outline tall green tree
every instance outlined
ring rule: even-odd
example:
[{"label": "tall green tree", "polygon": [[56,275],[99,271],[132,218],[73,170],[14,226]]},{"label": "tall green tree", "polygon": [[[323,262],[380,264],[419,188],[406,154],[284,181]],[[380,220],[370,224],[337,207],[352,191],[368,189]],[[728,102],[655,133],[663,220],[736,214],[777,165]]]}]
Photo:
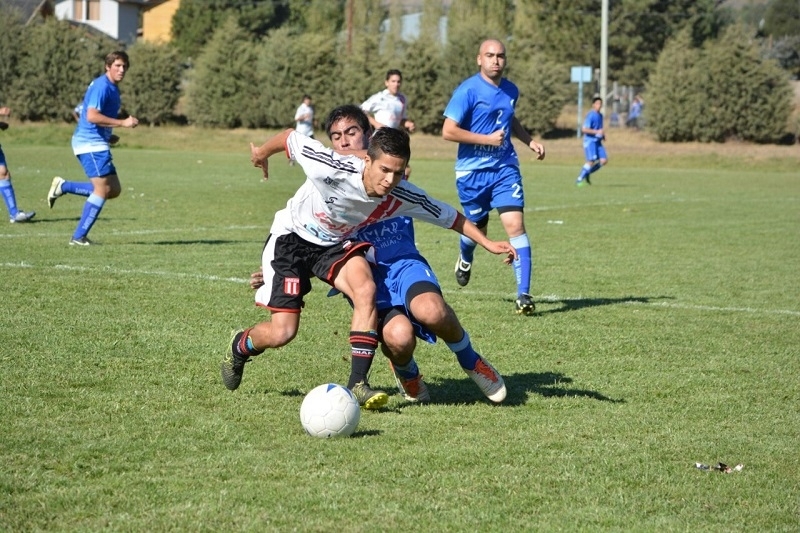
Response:
[{"label": "tall green tree", "polygon": [[249,32],[239,26],[235,17],[231,16],[216,31],[211,40],[197,60],[194,70],[189,77],[186,114],[190,122],[203,126],[222,127],[228,128],[252,125],[258,123],[260,111],[257,106],[259,88],[254,67],[257,59],[257,51]]},{"label": "tall green tree", "polygon": [[22,41],[24,28],[24,22],[19,11],[3,4],[0,8],[0,35],[4,36],[0,40],[0,85],[0,106],[6,105],[10,99],[9,89],[13,81],[17,76],[16,72],[18,57],[22,50],[20,45]]},{"label": "tall green tree", "polygon": [[796,0],[771,0],[768,5],[764,17],[764,32],[768,35],[777,38],[800,35],[800,1]]},{"label": "tall green tree", "polygon": [[196,58],[218,29],[221,23],[231,16],[236,19],[238,27],[247,33],[254,40],[265,35],[271,29],[279,27],[290,19],[289,0],[250,1],[234,0],[182,0],[172,19],[172,32],[173,42],[184,58]]},{"label": "tall green tree", "polygon": [[142,42],[133,45],[128,52],[132,67],[125,77],[126,98],[123,103],[127,112],[137,117],[141,123],[153,125],[161,124],[172,118],[175,107],[181,94],[180,86],[183,70],[177,50],[169,44],[158,44]]},{"label": "tall green tree", "polygon": [[[29,27],[18,42],[20,53],[17,65],[17,78],[12,82],[9,101],[17,117],[33,121],[71,121],[73,109],[81,100],[90,81],[104,72],[104,59],[107,54],[119,48],[119,44],[112,40],[80,27],[74,27],[64,21],[51,20]],[[123,85],[120,89],[124,96],[125,89]]]}]

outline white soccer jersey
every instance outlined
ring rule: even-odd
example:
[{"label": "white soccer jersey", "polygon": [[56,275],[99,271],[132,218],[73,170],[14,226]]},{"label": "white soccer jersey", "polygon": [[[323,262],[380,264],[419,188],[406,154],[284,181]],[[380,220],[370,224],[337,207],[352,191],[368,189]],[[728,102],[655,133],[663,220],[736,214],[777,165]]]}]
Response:
[{"label": "white soccer jersey", "polygon": [[428,196],[425,191],[408,182],[402,182],[385,197],[368,197],[362,182],[362,176],[365,166],[363,159],[357,156],[337,154],[322,144],[295,131],[288,136],[286,144],[287,155],[301,165],[307,177],[305,182],[288,202],[285,208],[276,213],[270,232],[273,236],[295,233],[306,241],[323,246],[329,246],[342,241],[350,236],[360,227],[384,219],[404,215],[423,220],[448,229],[455,223],[458,213],[454,207]]},{"label": "white soccer jersey", "polygon": [[360,106],[367,114],[372,114],[377,121],[385,126],[393,128],[401,128],[407,118],[407,104],[406,97],[402,94],[393,95],[386,89],[373,95]]}]

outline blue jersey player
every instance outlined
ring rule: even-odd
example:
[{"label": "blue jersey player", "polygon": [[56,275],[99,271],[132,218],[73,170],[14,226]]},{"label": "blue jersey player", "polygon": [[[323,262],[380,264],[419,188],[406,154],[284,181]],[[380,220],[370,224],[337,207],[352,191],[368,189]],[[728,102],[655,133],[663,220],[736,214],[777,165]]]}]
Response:
[{"label": "blue jersey player", "polygon": [[69,245],[88,246],[92,243],[87,236],[107,200],[118,197],[121,192],[121,185],[111,155],[110,146],[116,138],[112,133],[112,128],[117,127],[135,128],[139,122],[133,115],[123,119],[117,119],[121,106],[121,101],[118,85],[123,79],[129,67],[129,58],[125,52],[115,51],[105,57],[105,73],[92,81],[87,90],[81,105],[75,110],[80,112],[79,120],[72,138],[72,148],[90,182],[69,182],[58,176],[53,179],[48,195],[48,204],[51,209],[57,198],[65,194],[72,194],[87,197],[79,221]]},{"label": "blue jersey player", "polygon": [[598,96],[593,98],[591,111],[588,112],[581,129],[583,136],[583,147],[586,161],[576,181],[576,185],[580,187],[587,184],[591,185],[590,175],[598,170],[608,162],[605,148],[602,143],[605,138],[603,126],[603,116],[601,112],[603,100]]},{"label": "blue jersey player", "polygon": [[[491,210],[496,209],[510,241],[519,254],[513,264],[517,287],[516,313],[531,316],[535,310],[535,305],[529,293],[532,270],[532,253],[524,222],[524,196],[518,158],[511,141],[512,133],[537,154],[539,161],[545,157],[544,147],[533,140],[515,116],[515,107],[518,101],[519,91],[515,84],[503,77],[506,61],[506,49],[500,41],[489,39],[481,43],[477,60],[480,71],[460,84],[454,92],[444,112],[443,139],[459,143],[455,167],[457,192],[465,215],[485,234]],[[463,287],[469,282],[476,243],[463,237],[460,241],[460,255],[456,263],[455,272],[457,283]]]}]

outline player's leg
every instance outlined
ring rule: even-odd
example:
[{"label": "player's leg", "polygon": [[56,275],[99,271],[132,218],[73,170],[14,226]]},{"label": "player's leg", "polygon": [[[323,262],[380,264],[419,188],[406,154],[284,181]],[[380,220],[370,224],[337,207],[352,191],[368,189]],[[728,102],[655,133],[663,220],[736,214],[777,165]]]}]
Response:
[{"label": "player's leg", "polygon": [[587,184],[592,185],[589,177],[598,158],[597,151],[597,144],[591,139],[584,139],[583,145],[585,157],[585,162],[577,179],[576,180],[576,185],[580,187]]},{"label": "player's leg", "polygon": [[270,235],[262,252],[262,266],[258,283],[252,286],[257,287],[255,298],[256,305],[271,310],[271,320],[259,323],[249,328],[235,332],[230,342],[228,352],[221,365],[221,374],[224,385],[231,390],[238,388],[242,378],[244,365],[252,357],[262,354],[266,349],[284,346],[293,340],[298,332],[300,320],[300,311],[303,305],[303,296],[311,291],[310,274],[304,267],[303,248],[296,245],[289,236],[274,236]]},{"label": "player's leg", "polygon": [[121,185],[111,158],[111,152],[107,150],[102,152],[96,152],[78,155],[78,158],[92,185],[92,191],[88,196],[83,208],[80,219],[70,241],[70,245],[88,246],[93,243],[86,237],[99,216],[107,199],[117,198],[121,191]]},{"label": "player's leg", "polygon": [[[456,172],[456,179],[457,190],[464,215],[472,222],[486,235],[490,209],[487,191],[494,173],[478,171],[470,172]],[[465,286],[469,283],[471,275],[471,268],[474,258],[474,253],[477,243],[462,235],[460,239],[460,253],[455,266],[455,275],[457,283],[461,286]]]},{"label": "player's leg", "polygon": [[[388,395],[383,391],[370,388],[368,377],[378,344],[378,321],[375,301],[376,289],[369,264],[362,255],[366,249],[343,252],[348,254],[340,261],[332,263],[335,268],[332,281],[333,286],[351,300],[353,307],[350,335],[351,353],[351,372],[347,387],[355,394],[361,405],[368,409],[378,409],[388,403]],[[332,255],[337,255],[337,251],[332,251]]]},{"label": "player's leg", "polygon": [[9,214],[10,223],[27,222],[35,216],[35,212],[26,212],[20,209],[17,204],[15,194],[10,175],[2,149],[0,147],[0,195],[3,199]]},{"label": "player's leg", "polygon": [[608,160],[606,151],[603,145],[598,143],[596,150],[596,154],[597,158],[594,162],[590,171],[590,175],[592,174],[607,164]]},{"label": "player's leg", "polygon": [[406,400],[414,402],[425,402],[430,401],[430,395],[416,361],[413,356],[416,345],[416,339],[413,325],[403,309],[392,308],[384,314],[381,320],[380,331],[382,352],[388,358],[399,389]]},{"label": "player's leg", "polygon": [[511,244],[516,248],[518,257],[512,262],[517,289],[516,310],[518,314],[532,315],[536,309],[530,294],[531,279],[533,270],[533,255],[529,237],[526,231],[524,219],[524,210],[525,200],[521,174],[518,167],[508,166],[497,172],[496,183],[492,190],[491,206],[497,210],[502,224]]},{"label": "player's leg", "polygon": [[474,350],[469,335],[462,327],[454,311],[444,300],[437,284],[425,281],[412,284],[408,291],[408,307],[414,320],[444,340],[449,349],[453,352],[460,366],[490,400],[496,403],[502,402],[506,396],[506,389],[502,377],[489,362]]}]

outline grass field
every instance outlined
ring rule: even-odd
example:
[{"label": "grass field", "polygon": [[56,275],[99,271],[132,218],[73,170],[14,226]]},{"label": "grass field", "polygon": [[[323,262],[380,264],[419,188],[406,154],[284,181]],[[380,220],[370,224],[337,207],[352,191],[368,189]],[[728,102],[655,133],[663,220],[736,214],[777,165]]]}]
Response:
[{"label": "grass field", "polygon": [[[800,165],[798,147],[657,145],[643,135],[621,134],[608,140],[611,164],[593,176],[593,186],[577,189],[572,185],[583,159],[577,140],[553,140],[544,163],[522,156],[527,198],[526,222],[535,250],[536,317],[513,315],[514,277],[494,256],[478,251],[470,286],[458,289],[451,271],[458,249],[456,233],[417,223],[417,241],[476,346],[505,376],[509,393],[505,406],[490,406],[442,344],[420,346],[416,355],[435,401],[425,406],[409,405],[395,394],[384,412],[365,412],[354,438],[326,441],[306,437],[297,417],[303,394],[320,383],[347,381],[349,307],[318,283],[308,298],[297,340],[248,364],[241,389],[229,393],[220,382],[219,365],[232,329],[264,319],[245,280],[256,266],[273,215],[301,183],[301,170],[274,158],[268,184],[250,165],[246,140],[263,141],[264,132],[122,129],[123,142],[113,155],[123,183],[123,196],[107,205],[90,236],[101,245],[78,249],[67,245],[83,203],[76,197],[62,197],[50,211],[44,198],[53,175],[78,179],[82,173],[69,148],[70,129],[15,125],[1,136],[21,207],[38,211],[34,224],[8,224],[0,233],[2,300],[0,319],[0,531],[675,531],[800,531]],[[452,169],[454,148],[437,139],[414,136],[413,180],[435,196],[456,203]],[[392,375],[380,356],[373,367],[372,385],[391,389]],[[697,470],[694,463],[744,465],[743,471],[727,474]],[[497,219],[491,220],[491,234],[499,239]]]}]

